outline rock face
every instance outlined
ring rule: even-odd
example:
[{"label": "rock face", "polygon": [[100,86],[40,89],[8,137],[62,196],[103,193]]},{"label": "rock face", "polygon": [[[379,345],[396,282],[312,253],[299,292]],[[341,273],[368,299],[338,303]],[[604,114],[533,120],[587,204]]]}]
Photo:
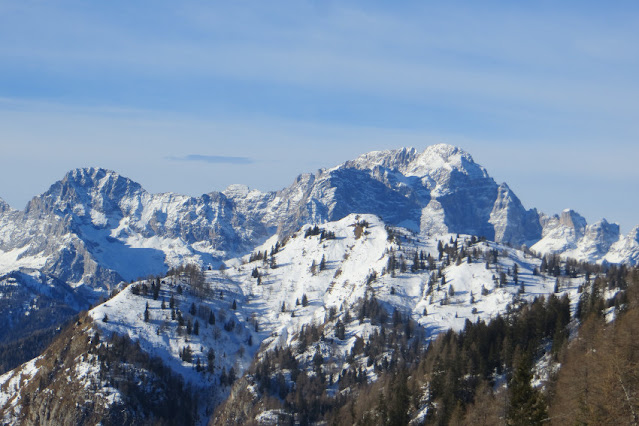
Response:
[{"label": "rock face", "polygon": [[150,424],[194,424],[195,416],[190,389],[184,387],[182,380],[168,370],[159,359],[152,359],[136,345],[125,337],[117,337],[109,340],[107,344],[100,344],[100,337],[93,326],[91,319],[84,314],[66,328],[41,355],[18,368],[1,376],[6,389],[11,391],[3,396],[0,414],[3,424],[40,425],[77,425],[92,424],[115,425]]},{"label": "rock face", "polygon": [[25,336],[32,332],[51,328],[69,319],[78,311],[89,307],[89,303],[74,292],[72,288],[55,278],[36,270],[28,270],[24,268],[20,271],[15,271],[0,277],[0,287],[2,291],[0,302],[0,345]]},{"label": "rock face", "polygon": [[620,240],[618,226],[604,221],[590,226],[576,212],[566,211],[559,216],[545,216],[534,210],[526,210],[518,198],[506,184],[498,185],[483,167],[474,162],[470,155],[457,147],[441,144],[431,146],[420,152],[413,148],[372,152],[332,168],[300,176],[288,187],[276,192],[261,193],[241,185],[232,185],[224,191],[191,197],[175,194],[150,194],[137,183],[108,170],[91,168],[73,170],[43,194],[34,198],[23,211],[15,211],[0,200],[0,274],[26,267],[43,271],[74,287],[90,300],[104,295],[117,283],[164,272],[170,267],[190,262],[216,266],[220,260],[246,253],[276,233],[284,237],[306,224],[338,220],[352,213],[370,213],[380,217],[389,224],[402,226],[423,234],[460,233],[484,236],[490,240],[517,245],[527,244],[538,251],[564,254],[590,261],[637,262],[637,239],[632,236]]},{"label": "rock face", "polygon": [[10,206],[2,199],[0,197],[0,214],[4,213],[6,211],[10,210]]},{"label": "rock face", "polygon": [[541,253],[555,253],[568,257],[588,262],[626,263],[632,265],[637,265],[639,258],[638,252],[639,246],[637,238],[638,226],[627,236],[621,236],[619,226],[604,219],[592,224],[588,225],[583,217],[571,210],[566,210],[560,214],[550,217],[542,216],[543,231],[541,240],[531,247],[532,249]]},{"label": "rock face", "polygon": [[351,213],[366,213],[381,216],[388,224],[399,225],[426,234],[437,234],[445,232],[462,233],[484,236],[491,240],[519,244],[536,242],[541,237],[541,228],[536,210],[526,211],[518,199],[506,185],[498,186],[484,168],[474,162],[470,155],[458,148],[447,145],[434,145],[419,153],[414,148],[372,152],[338,166],[313,175],[300,176],[293,185],[277,194],[276,199],[288,201],[274,207],[281,224],[288,224],[293,230],[308,222],[320,223],[340,219]]},{"label": "rock face", "polygon": [[604,260],[612,263],[628,263],[634,265],[639,264],[639,226],[637,226],[626,236],[621,238],[610,247],[610,249],[604,258]]}]

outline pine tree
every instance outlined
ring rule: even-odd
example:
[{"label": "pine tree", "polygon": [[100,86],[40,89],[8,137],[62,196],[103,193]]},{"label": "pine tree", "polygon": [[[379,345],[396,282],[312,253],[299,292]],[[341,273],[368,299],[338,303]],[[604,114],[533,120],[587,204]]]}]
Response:
[{"label": "pine tree", "polygon": [[336,337],[341,340],[345,340],[345,327],[341,320],[338,320],[336,324],[335,331]]},{"label": "pine tree", "polygon": [[193,334],[195,335],[199,335],[199,321],[196,320],[193,327]]},{"label": "pine tree", "polygon": [[503,272],[500,272],[499,284],[500,288],[506,285],[507,285],[507,280],[506,273],[502,271]]},{"label": "pine tree", "polygon": [[188,345],[183,348],[182,356],[181,357],[184,362],[191,363],[192,361],[192,351],[190,347]]},{"label": "pine tree", "polygon": [[208,360],[207,366],[207,370],[209,373],[213,373],[214,371],[214,366],[215,354],[213,350],[214,349],[209,349],[207,353],[207,362]]},{"label": "pine tree", "polygon": [[160,290],[160,281],[158,278],[157,281],[153,287],[153,299],[156,300],[158,299]]},{"label": "pine tree", "polygon": [[149,321],[149,306],[147,301],[144,313],[144,321],[147,322]]},{"label": "pine tree", "polygon": [[415,273],[416,272],[420,269],[420,261],[419,256],[417,251],[415,251],[413,258],[413,263],[411,267],[411,272]]},{"label": "pine tree", "polygon": [[510,400],[507,412],[508,425],[539,425],[544,423],[548,416],[546,406],[542,395],[538,390],[533,388],[530,383],[532,376],[531,370],[532,366],[530,359],[528,355],[524,355],[520,360],[516,367],[512,378],[509,385]]},{"label": "pine tree", "polygon": [[307,294],[303,294],[302,299],[302,306],[305,307],[308,305],[308,299],[306,295]]},{"label": "pine tree", "polygon": [[209,319],[208,320],[209,324],[214,325],[215,323],[215,315],[212,310],[209,315]]}]

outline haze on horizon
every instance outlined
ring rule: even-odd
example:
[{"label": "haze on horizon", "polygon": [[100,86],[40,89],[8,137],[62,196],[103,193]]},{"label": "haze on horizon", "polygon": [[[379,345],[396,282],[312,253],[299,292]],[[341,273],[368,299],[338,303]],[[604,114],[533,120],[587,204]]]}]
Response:
[{"label": "haze on horizon", "polygon": [[368,151],[413,146],[419,150],[438,142],[461,146],[499,182],[506,181],[528,208],[535,207],[551,215],[572,207],[592,222],[601,218],[620,223],[624,234],[638,223],[639,93],[639,5],[633,2],[578,2],[519,4],[497,1],[468,4],[425,5],[415,1],[391,6],[384,2],[346,2],[294,1],[223,3],[157,1],[93,3],[70,1],[47,3],[26,2],[0,3],[0,196],[17,209],[75,167],[99,166],[112,169],[142,184],[148,191],[200,195],[238,182],[262,190],[276,190],[290,184],[297,174],[333,166]]}]

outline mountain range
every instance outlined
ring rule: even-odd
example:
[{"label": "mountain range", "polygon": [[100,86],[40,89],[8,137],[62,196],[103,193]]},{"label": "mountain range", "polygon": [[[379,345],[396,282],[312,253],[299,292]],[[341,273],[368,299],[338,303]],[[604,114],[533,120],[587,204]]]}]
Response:
[{"label": "mountain range", "polygon": [[[631,266],[639,263],[639,226],[626,236],[605,219],[590,225],[571,209],[553,217],[525,207],[506,184],[498,184],[464,150],[448,145],[433,145],[420,152],[412,148],[372,152],[332,168],[298,176],[290,187],[266,194],[237,184],[199,197],[148,193],[138,184],[109,170],[90,168],[73,170],[18,212],[0,201],[0,310],[3,320],[0,344],[8,344],[29,333],[46,330],[75,318],[45,352],[37,352],[19,362],[35,358],[0,377],[0,417],[5,422],[43,423],[44,418],[76,424],[98,422],[105,424],[153,423],[154,416],[166,420],[169,401],[180,415],[194,416],[187,422],[206,423],[211,415],[213,424],[275,424],[296,420],[292,393],[300,391],[299,370],[306,373],[307,386],[321,386],[321,394],[336,399],[358,383],[374,382],[400,359],[405,361],[449,328],[456,330],[506,314],[539,297],[557,295],[575,316],[592,282],[617,265]],[[605,318],[614,319],[623,282],[620,271],[605,292]],[[543,355],[536,359],[535,381],[545,384],[552,361]],[[411,414],[416,423],[426,418],[430,402]],[[170,390],[179,388],[189,397],[176,402]],[[73,315],[90,307],[89,314]],[[496,384],[507,377],[495,375]],[[428,389],[421,398],[428,402]]]},{"label": "mountain range", "polygon": [[483,167],[476,163],[468,153],[450,145],[433,145],[420,152],[413,148],[372,152],[332,168],[298,176],[292,185],[279,191],[265,193],[235,184],[222,191],[191,197],[171,193],[150,194],[138,184],[112,171],[90,168],[72,170],[43,194],[32,199],[23,211],[16,211],[0,200],[0,272],[6,273],[25,268],[35,269],[66,283],[88,300],[96,300],[120,282],[166,272],[169,268],[190,262],[217,267],[223,260],[247,253],[273,235],[287,236],[306,223],[319,224],[340,219],[351,213],[375,214],[388,224],[404,227],[424,235],[459,233],[485,237],[489,240],[518,246],[525,245],[540,253],[554,253],[584,261],[635,264],[639,261],[639,225],[626,236],[620,235],[619,226],[603,220],[590,225],[576,212],[569,210],[550,216],[524,207],[519,199],[505,183],[497,184]]}]

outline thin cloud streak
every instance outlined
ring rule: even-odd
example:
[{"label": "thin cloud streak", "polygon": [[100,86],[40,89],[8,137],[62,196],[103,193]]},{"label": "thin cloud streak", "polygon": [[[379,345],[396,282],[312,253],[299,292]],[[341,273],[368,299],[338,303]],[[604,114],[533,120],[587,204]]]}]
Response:
[{"label": "thin cloud streak", "polygon": [[167,157],[168,160],[175,161],[182,161],[201,162],[219,164],[237,164],[239,165],[252,164],[255,162],[253,160],[247,157],[229,156],[203,155],[195,154],[192,154],[181,157],[177,157],[173,156]]}]

